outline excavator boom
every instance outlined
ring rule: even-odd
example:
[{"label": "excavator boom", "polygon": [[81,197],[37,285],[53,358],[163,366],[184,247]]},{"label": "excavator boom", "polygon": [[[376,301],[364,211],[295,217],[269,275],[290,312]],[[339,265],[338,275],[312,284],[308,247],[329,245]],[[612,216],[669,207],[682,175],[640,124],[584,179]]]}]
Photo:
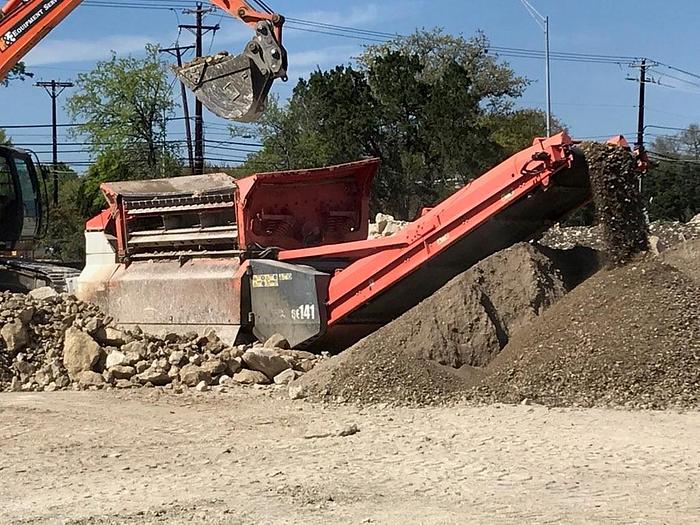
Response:
[{"label": "excavator boom", "polygon": [[[245,0],[210,0],[213,4],[254,29],[255,35],[242,54],[233,57],[225,53],[209,57],[203,57],[174,70],[178,76],[210,111],[226,119],[247,122],[255,121],[264,110],[266,98],[275,79],[279,78],[286,79],[287,55],[282,43],[282,28],[285,18],[275,13],[259,12],[250,7]],[[56,26],[81,4],[83,0],[8,0],[0,11],[0,79],[5,78],[17,63]]]}]

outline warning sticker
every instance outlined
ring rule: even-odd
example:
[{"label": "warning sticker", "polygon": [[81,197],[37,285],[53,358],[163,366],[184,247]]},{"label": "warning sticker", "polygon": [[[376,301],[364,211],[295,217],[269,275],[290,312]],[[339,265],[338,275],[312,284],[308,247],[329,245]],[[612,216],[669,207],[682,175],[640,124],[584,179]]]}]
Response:
[{"label": "warning sticker", "polygon": [[252,288],[276,288],[280,286],[280,282],[288,282],[293,280],[293,273],[278,273],[273,274],[261,274],[252,276]]}]

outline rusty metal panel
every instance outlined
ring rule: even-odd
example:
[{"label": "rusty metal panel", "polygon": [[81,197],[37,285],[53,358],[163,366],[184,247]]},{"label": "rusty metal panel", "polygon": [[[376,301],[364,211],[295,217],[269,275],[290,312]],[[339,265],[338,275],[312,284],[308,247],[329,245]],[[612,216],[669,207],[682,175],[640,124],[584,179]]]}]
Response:
[{"label": "rusty metal panel", "polygon": [[235,277],[240,267],[239,258],[226,259],[194,259],[181,264],[176,261],[142,261],[119,267],[110,278],[104,290],[94,294],[94,300],[122,326],[129,327],[136,325],[149,332],[171,331],[175,332],[198,331],[207,327],[217,328],[226,327],[237,330],[241,323],[240,280]]}]

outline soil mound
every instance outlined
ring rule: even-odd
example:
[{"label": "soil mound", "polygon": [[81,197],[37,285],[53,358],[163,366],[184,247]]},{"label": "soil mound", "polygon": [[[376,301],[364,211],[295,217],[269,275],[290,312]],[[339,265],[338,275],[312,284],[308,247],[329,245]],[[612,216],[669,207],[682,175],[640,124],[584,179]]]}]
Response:
[{"label": "soil mound", "polygon": [[508,343],[512,333],[538,317],[546,309],[597,268],[597,257],[594,251],[582,248],[566,251],[553,250],[526,244],[519,244],[486,259],[451,281],[436,293],[399,318],[313,370],[298,383],[312,395],[364,402],[428,403],[444,400],[446,395],[464,390],[479,374],[479,369],[487,365]]},{"label": "soil mound", "polygon": [[608,405],[639,408],[696,407],[700,402],[700,288],[680,271],[660,262],[650,259],[623,267],[602,271],[574,290],[540,317],[538,321],[520,331],[487,368],[488,374],[474,396],[480,400],[518,402],[526,399],[549,405]]}]

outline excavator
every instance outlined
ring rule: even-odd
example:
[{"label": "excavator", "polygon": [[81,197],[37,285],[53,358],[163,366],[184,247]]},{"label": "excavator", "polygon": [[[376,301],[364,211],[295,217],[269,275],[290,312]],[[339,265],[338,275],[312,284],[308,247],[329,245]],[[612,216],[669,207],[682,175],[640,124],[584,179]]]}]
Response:
[{"label": "excavator", "polygon": [[[264,2],[259,2],[262,11],[255,10],[244,0],[211,0],[211,3],[251,27],[255,34],[242,53],[236,56],[225,53],[199,58],[174,70],[179,78],[210,111],[223,118],[241,122],[254,122],[264,111],[267,97],[275,79],[287,80],[287,53],[282,43],[284,17],[271,11]],[[0,289],[24,290],[46,285],[62,288],[71,272],[56,265],[40,263],[21,256],[30,253],[37,240],[45,233],[49,218],[49,206],[43,173],[39,165],[34,163],[30,152],[4,146],[0,150]],[[7,0],[0,10],[0,80],[5,79],[17,63],[55,27],[81,4],[83,0]]]}]

